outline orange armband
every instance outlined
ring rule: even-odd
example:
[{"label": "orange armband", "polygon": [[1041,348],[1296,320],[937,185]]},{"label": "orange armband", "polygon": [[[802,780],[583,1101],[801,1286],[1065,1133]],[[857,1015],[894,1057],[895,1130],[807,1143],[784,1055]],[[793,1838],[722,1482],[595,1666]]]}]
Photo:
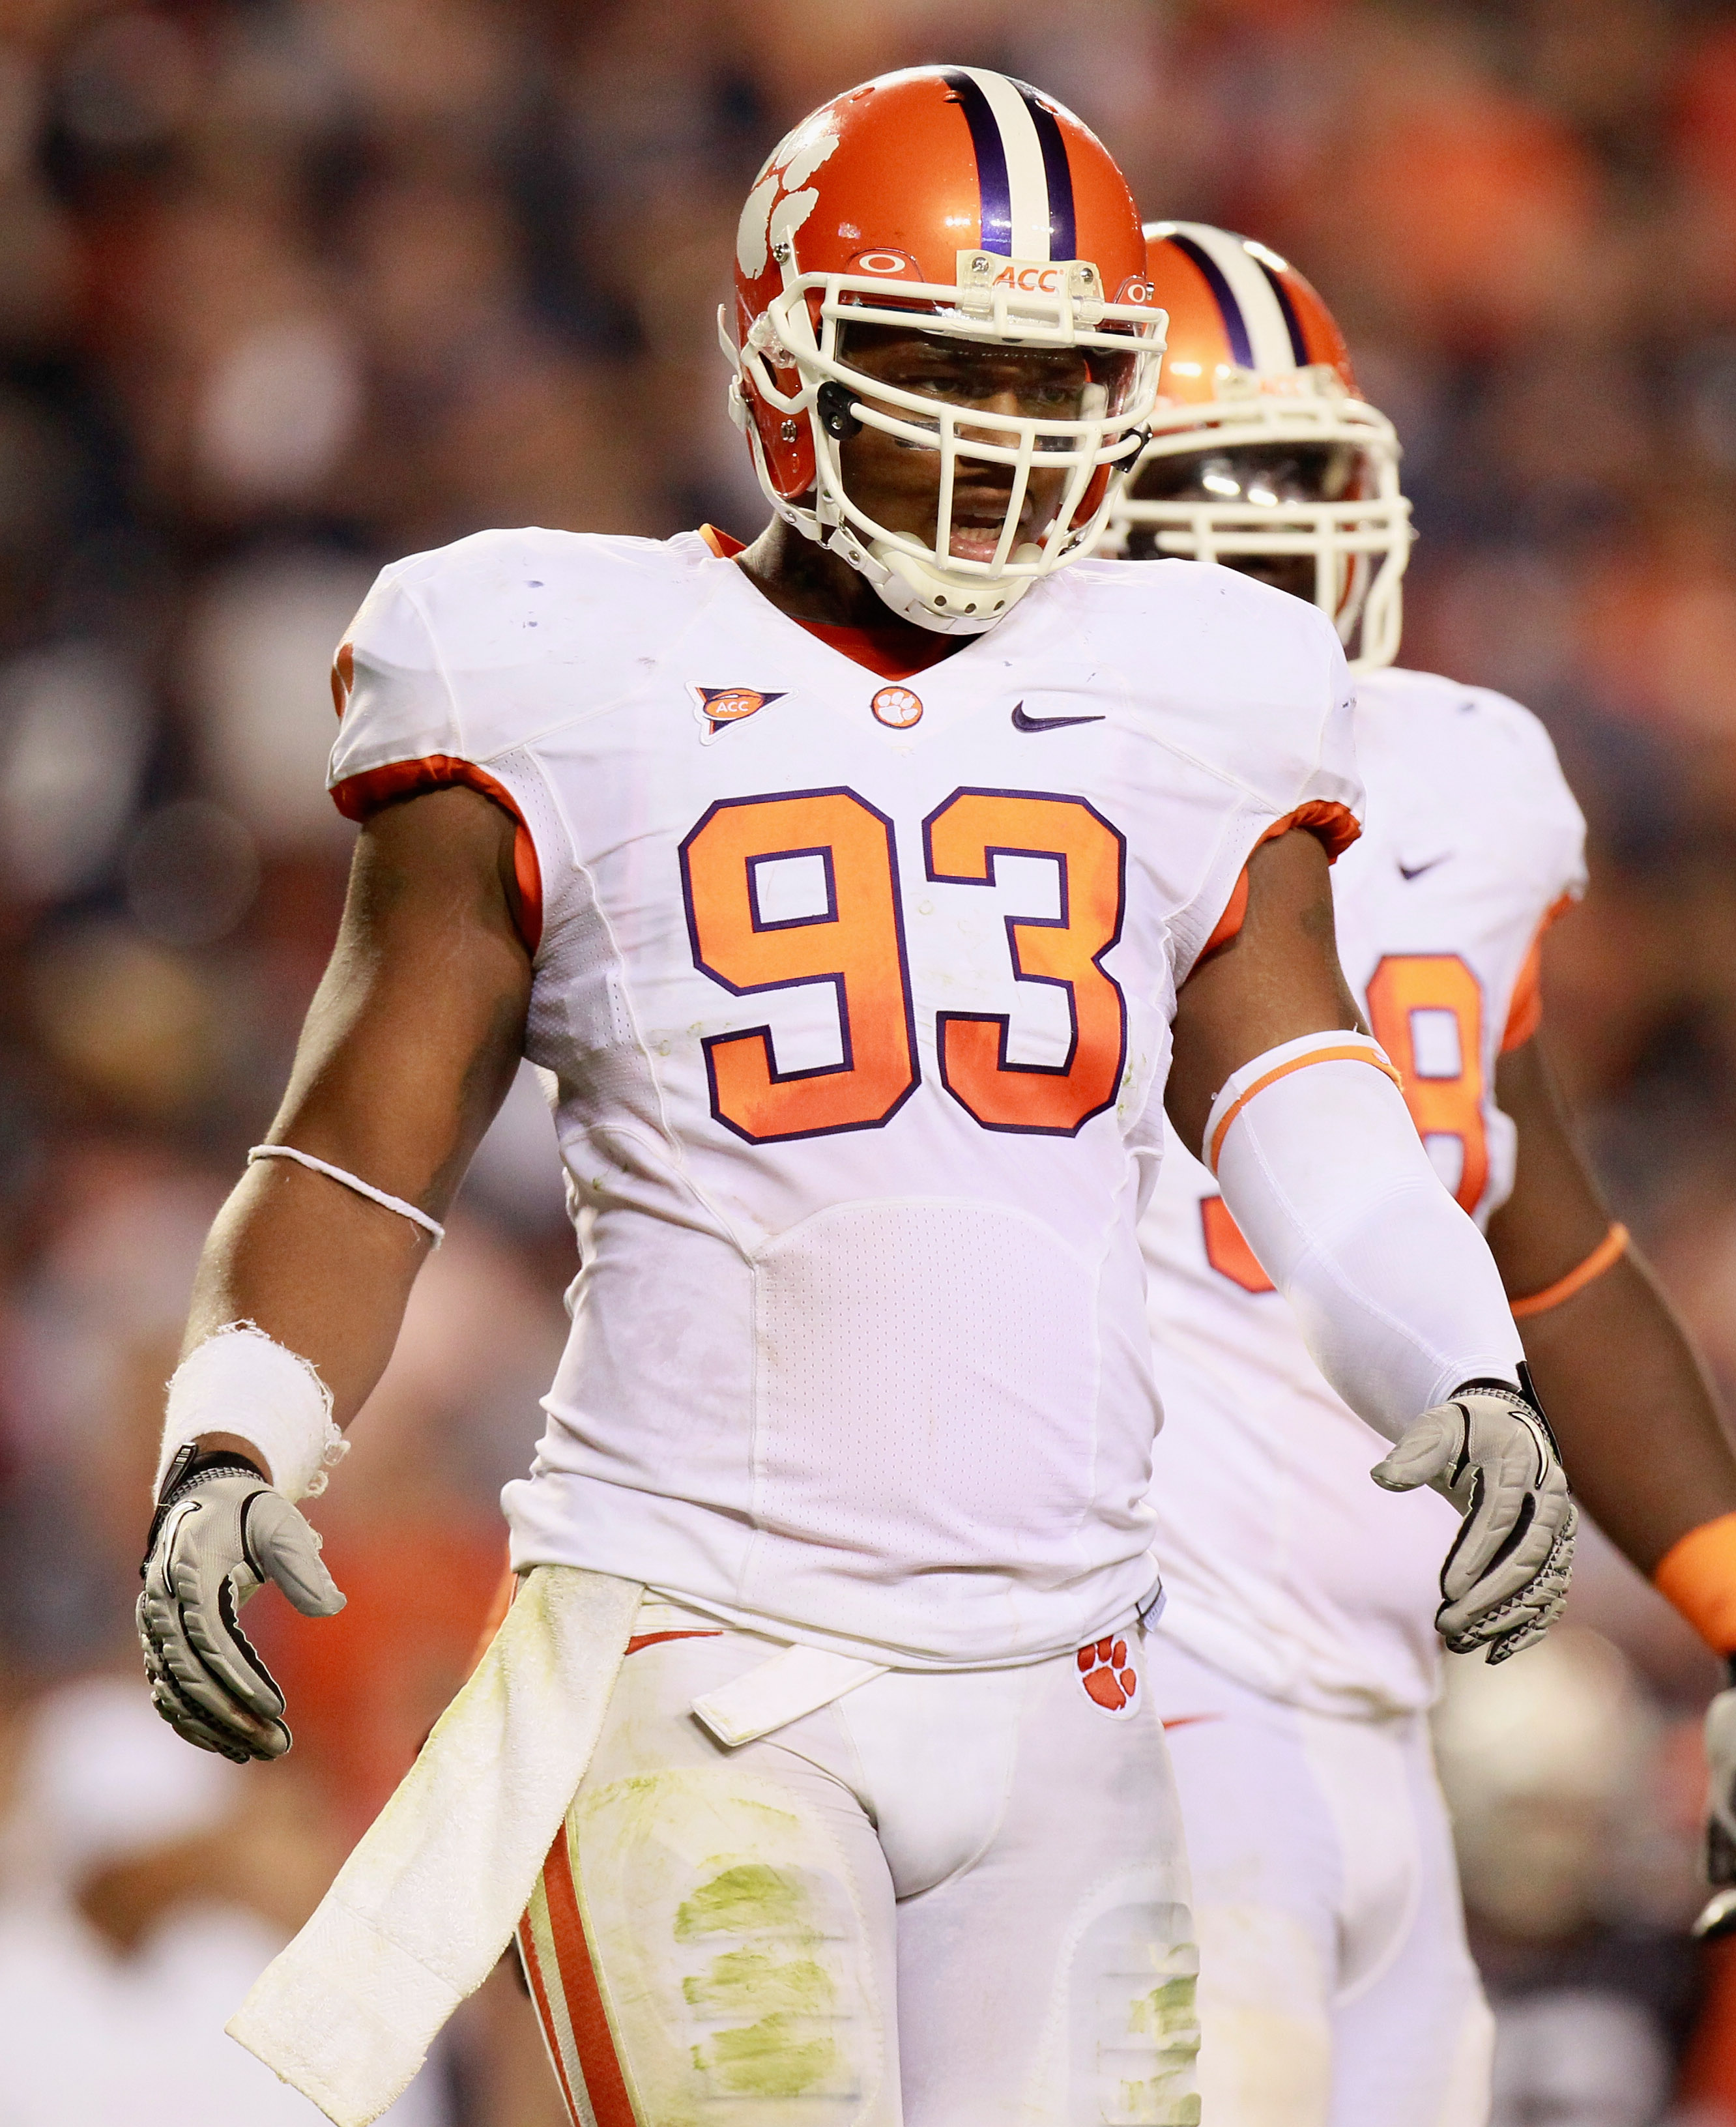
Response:
[{"label": "orange armband", "polygon": [[1524,1320],[1558,1306],[1607,1271],[1626,1251],[1630,1238],[1626,1226],[1615,1222],[1596,1247],[1577,1267],[1539,1292],[1510,1302],[1511,1311],[1515,1320]]},{"label": "orange armband", "polygon": [[1726,1656],[1736,1652],[1736,1511],[1715,1518],[1684,1534],[1667,1551],[1652,1576],[1653,1584],[1715,1651]]}]

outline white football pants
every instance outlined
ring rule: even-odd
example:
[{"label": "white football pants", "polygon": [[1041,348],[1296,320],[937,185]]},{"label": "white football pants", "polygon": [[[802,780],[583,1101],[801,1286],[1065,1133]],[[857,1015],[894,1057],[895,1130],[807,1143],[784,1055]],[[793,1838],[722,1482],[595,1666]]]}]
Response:
[{"label": "white football pants", "polygon": [[640,1617],[597,1750],[519,1930],[519,1945],[558,2081],[580,2127],[656,2127],[711,2120],[729,2127],[1054,2127],[1197,2122],[1193,1949],[1176,1805],[1164,1740],[1143,1682],[1138,1637],[1016,1670],[884,1675],[763,1738],[727,1750],[692,1716],[691,1703],[779,1651],[775,1643],[701,1618],[659,1604]]},{"label": "white football pants", "polygon": [[1435,1772],[1425,1716],[1359,1720],[1313,1714],[1264,1697],[1188,1654],[1159,1632],[1147,1637],[1145,1656],[1155,1707],[1167,1731],[1189,1852],[1200,1952],[1201,2094],[1206,2127],[1482,2127],[1488,2116],[1492,2021],[1466,1943],[1448,1817]]}]

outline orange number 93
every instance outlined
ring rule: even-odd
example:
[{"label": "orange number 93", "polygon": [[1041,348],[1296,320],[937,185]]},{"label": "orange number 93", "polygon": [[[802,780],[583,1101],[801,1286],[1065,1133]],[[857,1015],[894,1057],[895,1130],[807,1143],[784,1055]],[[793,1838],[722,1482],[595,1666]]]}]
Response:
[{"label": "orange number 93", "polygon": [[[807,1069],[779,1070],[769,1026],[704,1038],[714,1116],[738,1135],[754,1144],[879,1126],[889,1120],[920,1078],[892,822],[850,790],[841,789],[722,801],[712,806],[681,846],[684,895],[695,965],[738,997],[829,982],[836,993],[842,1060]],[[993,887],[998,855],[1048,856],[1060,868],[1060,916],[1005,919],[1013,978],[1065,990],[1072,1026],[1067,1058],[1060,1065],[1016,1065],[1007,1059],[1009,1015],[940,1013],[937,1030],[942,1083],[983,1128],[1036,1135],[1072,1134],[1116,1100],[1127,1049],[1125,999],[1100,962],[1120,936],[1124,902],[1125,843],[1120,833],[1081,798],[966,789],[956,792],[923,823],[927,876],[934,881]],[[761,866],[790,858],[811,860],[807,912],[776,917]]]}]

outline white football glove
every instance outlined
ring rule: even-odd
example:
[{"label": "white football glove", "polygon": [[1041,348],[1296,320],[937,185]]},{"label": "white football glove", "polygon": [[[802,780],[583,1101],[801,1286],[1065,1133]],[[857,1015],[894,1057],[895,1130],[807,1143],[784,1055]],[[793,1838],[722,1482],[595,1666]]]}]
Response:
[{"label": "white football glove", "polygon": [[1451,1651],[1465,1654],[1487,1644],[1490,1663],[1499,1663],[1539,1641],[1565,1607],[1577,1517],[1552,1433],[1535,1399],[1502,1383],[1479,1381],[1466,1384],[1448,1401],[1422,1414],[1370,1476],[1387,1490],[1403,1491],[1426,1483],[1452,1501],[1465,1518],[1441,1570],[1437,1629]]},{"label": "white football glove", "polygon": [[1697,1940],[1717,1939],[1736,1932],[1736,1662],[1731,1664],[1732,1684],[1712,1698],[1705,1719],[1705,1740],[1709,1774],[1709,1796],[1704,1859],[1706,1879],[1712,1894],[1694,1925],[1692,1933]]},{"label": "white football glove", "polygon": [[185,1740],[240,1763],[279,1757],[292,1746],[282,1694],[237,1623],[238,1609],[268,1580],[275,1582],[297,1610],[306,1616],[334,1615],[345,1603],[320,1556],[320,1537],[289,1499],[238,1455],[183,1455],[169,1471],[147,1542],[136,1616],[146,1673],[158,1711]]}]

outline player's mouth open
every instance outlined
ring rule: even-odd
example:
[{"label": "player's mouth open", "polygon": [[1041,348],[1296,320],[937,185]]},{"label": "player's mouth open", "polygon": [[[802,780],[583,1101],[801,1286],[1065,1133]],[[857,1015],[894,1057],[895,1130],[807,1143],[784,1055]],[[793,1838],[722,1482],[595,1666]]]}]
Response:
[{"label": "player's mouth open", "polygon": [[[984,562],[993,561],[1006,523],[1005,497],[996,497],[985,505],[975,508],[958,507],[954,509],[948,551],[952,557]],[[1027,497],[1008,553],[1040,536],[1035,523],[1036,514]]]}]

